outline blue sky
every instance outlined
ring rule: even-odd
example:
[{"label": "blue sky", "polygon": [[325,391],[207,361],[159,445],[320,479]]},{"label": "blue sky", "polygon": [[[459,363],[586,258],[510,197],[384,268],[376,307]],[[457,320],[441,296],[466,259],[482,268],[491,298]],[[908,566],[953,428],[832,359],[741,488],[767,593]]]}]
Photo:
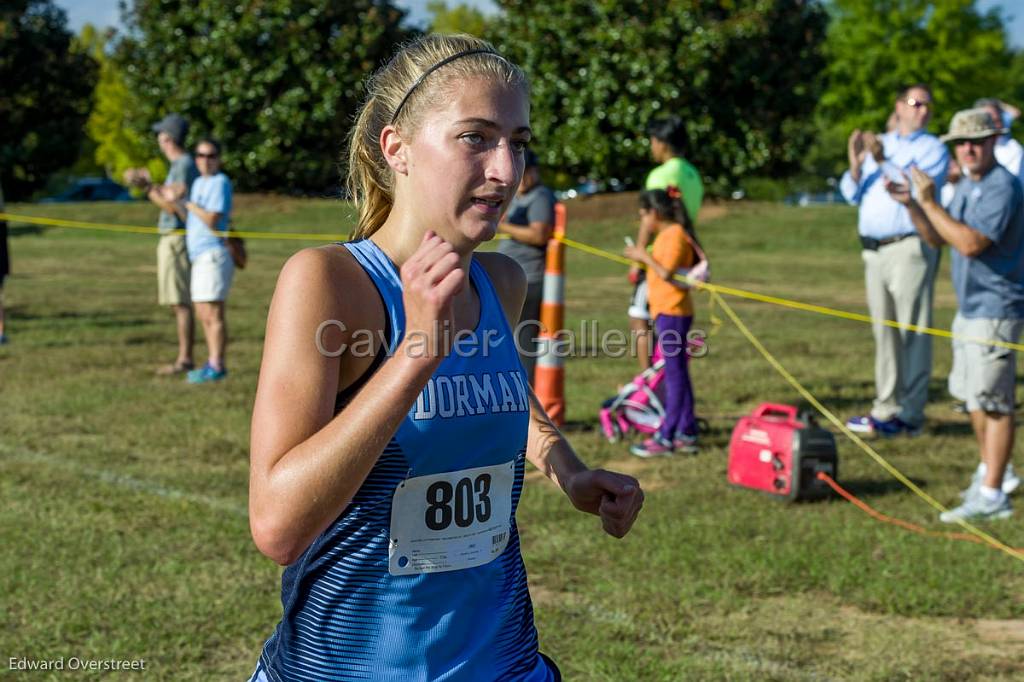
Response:
[{"label": "blue sky", "polygon": [[[86,22],[99,26],[115,26],[119,25],[118,0],[56,0],[56,4],[68,12],[71,28],[77,32]],[[983,10],[1000,6],[1004,11],[1004,15],[1012,15],[1013,19],[1009,26],[1009,35],[1011,44],[1017,47],[1024,47],[1024,0],[978,0],[979,7]],[[422,23],[427,19],[426,5],[428,0],[399,0],[395,3],[404,7],[410,11],[409,19],[415,23]],[[466,4],[478,7],[486,11],[492,11],[496,8],[493,0],[462,0]],[[456,4],[450,0],[450,4]]]},{"label": "blue sky", "polygon": [[[61,7],[67,11],[71,28],[76,32],[86,23],[91,23],[97,26],[118,26],[119,22],[118,0],[55,0],[55,4]],[[429,15],[426,10],[427,0],[397,0],[396,4],[410,11],[409,19],[415,23],[424,23]],[[494,11],[496,5],[490,0],[461,0],[465,4],[481,8],[485,11]],[[456,1],[449,0],[449,5],[456,4]],[[1017,2],[1024,2],[1024,0],[1011,0]]]}]

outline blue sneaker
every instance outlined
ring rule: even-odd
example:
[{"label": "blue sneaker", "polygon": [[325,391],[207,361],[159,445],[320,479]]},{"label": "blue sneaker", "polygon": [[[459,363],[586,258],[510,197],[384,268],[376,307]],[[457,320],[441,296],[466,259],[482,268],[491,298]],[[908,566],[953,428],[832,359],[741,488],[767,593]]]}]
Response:
[{"label": "blue sneaker", "polygon": [[911,437],[920,435],[923,427],[909,424],[896,417],[882,422],[870,416],[857,416],[849,419],[846,423],[847,428],[855,433],[886,437],[892,437],[904,434]]},{"label": "blue sneaker", "polygon": [[192,370],[187,373],[187,382],[191,384],[198,384],[218,381],[224,379],[227,374],[226,369],[217,370],[208,363],[201,368]]},{"label": "blue sneaker", "polygon": [[5,345],[9,342],[5,334],[0,334],[0,345]]}]

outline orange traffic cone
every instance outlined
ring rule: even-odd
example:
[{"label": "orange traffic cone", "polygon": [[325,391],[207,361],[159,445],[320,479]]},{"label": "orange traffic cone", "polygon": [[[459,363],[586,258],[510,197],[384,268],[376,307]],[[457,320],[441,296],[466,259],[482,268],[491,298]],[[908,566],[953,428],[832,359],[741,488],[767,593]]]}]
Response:
[{"label": "orange traffic cone", "polygon": [[546,252],[546,262],[540,320],[541,326],[538,342],[539,354],[535,368],[534,389],[539,401],[553,422],[559,426],[564,425],[565,415],[564,382],[564,359],[555,353],[555,341],[564,324],[564,244],[557,238],[566,235],[566,212],[564,204],[556,202],[554,233],[548,244]]}]

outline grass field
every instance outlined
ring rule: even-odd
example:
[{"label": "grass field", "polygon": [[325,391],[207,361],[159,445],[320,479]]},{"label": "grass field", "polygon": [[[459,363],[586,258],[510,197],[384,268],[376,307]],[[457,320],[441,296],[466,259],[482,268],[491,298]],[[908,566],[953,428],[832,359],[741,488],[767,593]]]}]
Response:
[{"label": "grass field", "polygon": [[[222,384],[198,387],[153,376],[154,367],[174,357],[173,326],[168,312],[155,306],[155,237],[12,225],[12,274],[5,289],[11,345],[0,348],[0,670],[7,672],[10,658],[144,659],[146,680],[244,680],[279,616],[279,568],[256,551],[246,520],[248,431],[267,308],[279,267],[302,242],[249,241],[250,267],[237,275],[229,304],[231,376]],[[568,436],[586,462],[635,474],[647,490],[647,504],[631,536],[620,542],[601,534],[594,518],[576,513],[554,487],[530,473],[519,515],[542,649],[560,663],[567,680],[1013,680],[1024,676],[1024,564],[983,546],[920,536],[874,521],[843,500],[787,506],[725,484],[726,446],[735,420],[763,400],[794,402],[799,399],[729,323],[711,326],[706,296],[700,296],[697,326],[710,330],[710,355],[692,363],[700,414],[712,425],[699,455],[644,462],[603,441],[596,429],[597,405],[635,372],[630,358],[578,358],[567,361]],[[700,225],[717,283],[863,312],[865,298],[852,209],[798,209],[764,205],[733,205]],[[871,329],[864,325],[734,299],[735,309],[774,354],[818,397],[844,417],[868,409],[873,390]],[[950,505],[976,463],[966,418],[951,412],[943,381],[951,363],[948,342],[937,339],[928,431],[923,437],[879,442],[877,450],[938,500]],[[621,266],[571,250],[568,255],[567,328],[578,329],[583,319],[623,329],[628,287]],[[352,212],[337,202],[241,196],[235,218],[240,229],[323,233],[325,241],[347,234]],[[936,513],[840,437],[841,480],[855,494],[886,514],[939,530]],[[632,204],[620,201],[570,206],[570,236],[618,252],[634,225]],[[153,210],[141,204],[9,206],[10,212],[139,225],[153,224]],[[946,255],[937,289],[935,326],[948,328],[955,308]],[[1024,510],[1015,520],[984,526],[1012,546],[1024,546]],[[63,679],[68,673],[23,673],[17,679]],[[118,675],[77,673],[83,679],[109,679]]]}]

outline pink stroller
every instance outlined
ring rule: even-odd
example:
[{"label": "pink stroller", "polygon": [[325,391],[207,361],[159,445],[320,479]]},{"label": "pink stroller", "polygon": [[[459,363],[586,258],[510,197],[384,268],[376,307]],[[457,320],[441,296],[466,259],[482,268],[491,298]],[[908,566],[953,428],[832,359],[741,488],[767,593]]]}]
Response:
[{"label": "pink stroller", "polygon": [[[599,413],[599,418],[603,434],[610,443],[618,442],[622,437],[628,437],[633,430],[642,435],[651,435],[659,429],[665,416],[665,405],[664,368],[665,364],[659,344],[655,344],[651,367],[641,373],[620,389],[618,394],[604,401]],[[695,346],[702,345],[704,341],[693,339],[689,343]]]}]

